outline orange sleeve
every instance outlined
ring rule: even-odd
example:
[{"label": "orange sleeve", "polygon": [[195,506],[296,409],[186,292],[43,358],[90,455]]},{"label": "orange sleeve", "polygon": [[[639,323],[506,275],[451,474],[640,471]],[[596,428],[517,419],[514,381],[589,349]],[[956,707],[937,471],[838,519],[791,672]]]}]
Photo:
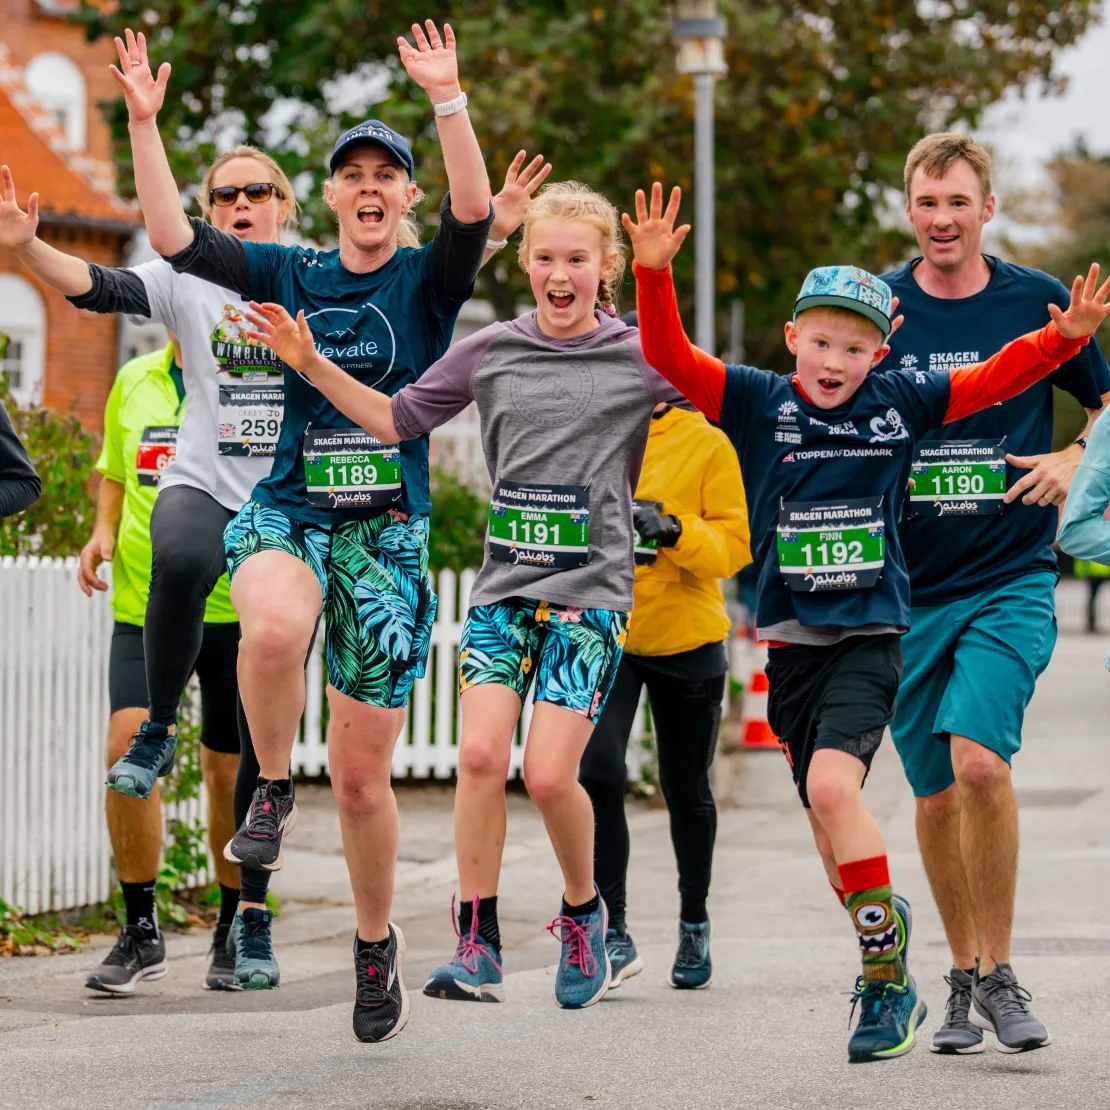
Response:
[{"label": "orange sleeve", "polygon": [[662,271],[645,268],[633,261],[633,270],[637,283],[638,324],[642,349],[647,362],[713,422],[720,421],[725,379],[725,364],[692,344],[685,334],[678,309],[671,268]]},{"label": "orange sleeve", "polygon": [[1060,333],[1053,321],[1038,331],[1026,334],[1008,343],[996,354],[984,362],[950,370],[950,396],[945,419],[946,423],[966,417],[1019,394],[1039,380],[1051,373],[1085,346],[1090,338],[1068,339]]}]

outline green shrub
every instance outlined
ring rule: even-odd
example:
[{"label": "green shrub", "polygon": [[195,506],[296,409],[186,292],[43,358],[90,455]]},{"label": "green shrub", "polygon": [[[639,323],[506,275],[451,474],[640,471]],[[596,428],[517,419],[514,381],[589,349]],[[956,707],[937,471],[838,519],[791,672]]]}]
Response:
[{"label": "green shrub", "polygon": [[443,569],[450,569],[456,572],[480,567],[483,560],[488,502],[468,485],[453,474],[439,467],[433,467],[430,476],[432,508],[429,547],[430,570],[436,575]]}]

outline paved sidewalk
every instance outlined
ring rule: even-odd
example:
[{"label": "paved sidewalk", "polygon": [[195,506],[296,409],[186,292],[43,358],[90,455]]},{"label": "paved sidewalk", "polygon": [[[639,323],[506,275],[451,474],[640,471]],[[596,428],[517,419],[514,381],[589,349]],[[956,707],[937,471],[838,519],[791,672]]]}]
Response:
[{"label": "paved sidewalk", "polygon": [[395,913],[408,938],[412,1017],[402,1036],[382,1046],[359,1045],[350,1035],[352,920],[332,816],[321,806],[296,830],[275,886],[287,902],[275,929],[284,985],[271,993],[215,995],[200,990],[207,936],[175,940],[171,974],[128,1001],[87,997],[81,974],[97,954],[0,962],[0,1106],[352,1106],[441,1108],[564,1107],[867,1107],[1104,1108],[1110,1105],[1110,1007],[1105,986],[1110,969],[1110,823],[1106,805],[1110,774],[1110,678],[1103,666],[1110,637],[1063,636],[1027,719],[1026,748],[1017,764],[1023,847],[1013,962],[1055,1038],[1047,1050],[1019,1056],[937,1057],[925,1049],[942,1016],[948,955],[915,849],[912,800],[889,742],[877,760],[866,793],[888,841],[896,884],[914,903],[913,965],[930,1010],[918,1048],[901,1060],[850,1068],[846,1062],[849,1001],[857,965],[850,925],[827,889],[781,756],[773,752],[738,755],[720,762],[722,808],[711,905],[715,978],[708,992],[675,993],[664,982],[673,951],[677,898],[665,813],[636,805],[628,917],[647,969],[589,1011],[561,1012],[550,999],[557,945],[541,928],[558,910],[559,878],[539,820],[526,799],[514,796],[501,900],[506,941],[507,1002],[479,1007],[426,999],[418,991],[425,974],[454,947],[447,913],[454,881],[448,798],[434,787],[415,791],[402,804],[403,847]]}]

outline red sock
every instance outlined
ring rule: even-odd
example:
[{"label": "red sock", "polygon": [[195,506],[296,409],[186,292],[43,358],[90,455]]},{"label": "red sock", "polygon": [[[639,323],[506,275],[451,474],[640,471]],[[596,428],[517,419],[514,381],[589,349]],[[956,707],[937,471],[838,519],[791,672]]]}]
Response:
[{"label": "red sock", "polygon": [[874,857],[838,865],[838,872],[845,895],[884,886],[890,885],[889,867],[886,855]]},{"label": "red sock", "polygon": [[846,897],[844,892],[841,888],[836,886],[830,879],[829,884],[842,906],[846,906]]}]

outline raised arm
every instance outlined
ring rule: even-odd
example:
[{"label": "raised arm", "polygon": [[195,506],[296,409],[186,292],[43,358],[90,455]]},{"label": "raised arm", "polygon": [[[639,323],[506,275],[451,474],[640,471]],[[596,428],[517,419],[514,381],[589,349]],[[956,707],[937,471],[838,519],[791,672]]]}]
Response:
[{"label": "raised arm", "polygon": [[[463,109],[450,115],[435,117],[444,157],[453,214],[462,224],[483,222],[489,214],[491,192],[484,160],[467,111]],[[449,24],[445,24],[442,41],[434,22],[428,19],[425,24],[427,33],[417,24],[412,25],[416,48],[403,38],[398,39],[399,54],[408,74],[427,93],[432,104],[448,103],[461,95],[454,34]]]},{"label": "raised arm", "polygon": [[[492,198],[494,221],[489,230],[488,241],[495,243],[505,241],[521,227],[535,192],[551,172],[552,164],[543,162],[543,155],[537,155],[525,166],[526,151],[520,150],[508,167],[502,190]],[[497,250],[487,246],[482,259],[483,266],[496,255]]]},{"label": "raised arm", "polygon": [[247,335],[266,344],[292,369],[306,376],[334,406],[361,427],[384,443],[396,443],[401,438],[394,426],[390,397],[359,382],[318,352],[302,309],[294,320],[282,306],[270,303],[262,304],[252,301],[247,318],[255,327]]},{"label": "raised arm", "polygon": [[1093,263],[1086,278],[1078,275],[1072,285],[1071,300],[1067,313],[1051,303],[1048,308],[1053,320],[1043,328],[1013,340],[986,362],[950,370],[951,390],[945,423],[957,420],[1018,395],[1072,357],[1084,346],[1110,312],[1106,302],[1110,289],[1110,279],[1098,287],[1099,266]]},{"label": "raised arm", "polygon": [[156,78],[152,73],[148,60],[145,36],[127,29],[123,40],[114,38],[121,65],[109,67],[122,90],[128,110],[136,188],[152,248],[164,256],[176,255],[190,245],[193,239],[193,230],[182,206],[180,198],[157,127],[157,113],[162,106],[171,68],[168,63],[161,64]]}]

